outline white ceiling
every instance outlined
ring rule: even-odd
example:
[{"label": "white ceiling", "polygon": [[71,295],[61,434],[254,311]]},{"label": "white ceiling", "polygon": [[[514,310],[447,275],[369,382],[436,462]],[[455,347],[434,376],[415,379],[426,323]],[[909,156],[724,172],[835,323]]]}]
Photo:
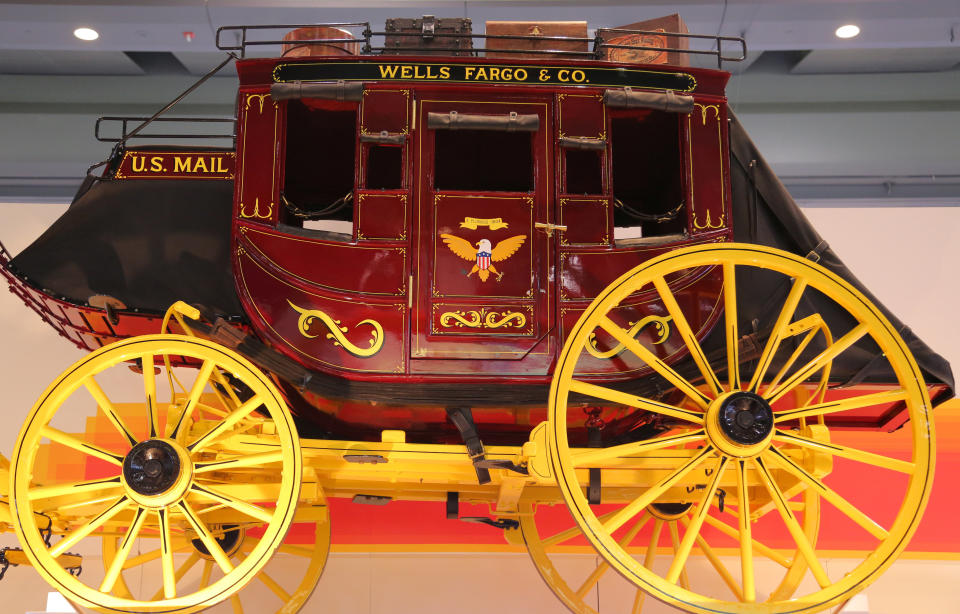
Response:
[{"label": "white ceiling", "polygon": [[[939,193],[960,197],[960,16],[960,0],[838,0],[768,1],[679,0],[667,2],[600,1],[520,2],[505,0],[432,2],[355,0],[149,0],[138,2],[33,0],[0,3],[0,137],[0,186],[34,178],[71,177],[103,155],[104,146],[91,139],[93,117],[104,114],[150,114],[225,57],[213,44],[216,28],[223,25],[368,21],[379,31],[387,18],[434,14],[441,17],[470,17],[478,33],[487,19],[528,20],[588,20],[590,27],[610,27],[679,12],[693,33],[745,37],[749,51],[746,62],[723,65],[736,75],[727,91],[732,104],[778,172],[806,186],[843,176],[845,184],[897,185],[897,196],[909,195],[924,177],[939,176]],[[181,113],[231,114],[235,74],[229,69],[179,107]],[[857,23],[863,31],[856,39],[840,40],[832,33],[842,23]],[[93,26],[102,36],[90,44],[71,35],[78,26]],[[695,63],[710,66],[715,60],[700,57]],[[183,32],[195,34],[189,42]]]}]

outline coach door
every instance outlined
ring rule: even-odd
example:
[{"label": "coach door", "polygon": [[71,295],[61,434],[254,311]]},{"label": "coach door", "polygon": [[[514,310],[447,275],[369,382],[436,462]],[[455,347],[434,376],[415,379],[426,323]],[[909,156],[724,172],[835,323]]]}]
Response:
[{"label": "coach door", "polygon": [[535,225],[553,222],[549,209],[551,130],[548,99],[511,102],[488,102],[446,99],[450,96],[436,95],[418,101],[416,140],[416,213],[413,222],[418,232],[411,281],[415,304],[411,346],[414,372],[510,372],[520,366],[503,363],[478,365],[476,360],[513,361],[524,359],[523,371],[546,369],[554,349],[549,339],[553,293],[548,284],[549,247],[547,234]]}]

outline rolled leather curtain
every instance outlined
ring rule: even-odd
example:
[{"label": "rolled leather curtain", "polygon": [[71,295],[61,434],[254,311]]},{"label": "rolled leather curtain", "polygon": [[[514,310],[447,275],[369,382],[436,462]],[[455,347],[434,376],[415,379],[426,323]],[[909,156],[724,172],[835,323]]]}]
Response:
[{"label": "rolled leather curtain", "polygon": [[669,112],[684,113],[692,113],[694,106],[694,100],[692,96],[680,94],[670,90],[662,92],[650,92],[646,91],[640,92],[633,91],[629,86],[621,89],[611,89],[605,90],[603,98],[604,104],[613,108],[647,108]]},{"label": "rolled leather curtain", "polygon": [[298,81],[287,83],[276,83],[271,86],[270,94],[274,100],[305,99],[321,99],[341,101],[361,101],[364,83],[360,82],[348,82],[340,80],[335,82],[305,83]]},{"label": "rolled leather curtain", "polygon": [[462,114],[455,111],[447,113],[438,113],[432,112],[428,113],[427,124],[428,128],[436,130],[442,129],[451,130],[474,130],[535,132],[539,130],[539,116],[534,114],[520,114],[513,112],[506,115],[494,115]]}]

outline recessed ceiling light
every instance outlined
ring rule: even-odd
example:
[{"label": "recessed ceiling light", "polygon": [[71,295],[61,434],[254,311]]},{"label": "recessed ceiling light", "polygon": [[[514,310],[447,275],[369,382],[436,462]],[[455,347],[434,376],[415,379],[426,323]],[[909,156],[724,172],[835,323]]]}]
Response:
[{"label": "recessed ceiling light", "polygon": [[841,25],[835,32],[835,35],[840,38],[847,39],[855,37],[860,34],[860,30],[859,26],[852,24]]},{"label": "recessed ceiling light", "polygon": [[86,41],[91,41],[95,40],[99,38],[99,34],[95,29],[85,27],[81,27],[76,29],[73,33],[76,38]]}]

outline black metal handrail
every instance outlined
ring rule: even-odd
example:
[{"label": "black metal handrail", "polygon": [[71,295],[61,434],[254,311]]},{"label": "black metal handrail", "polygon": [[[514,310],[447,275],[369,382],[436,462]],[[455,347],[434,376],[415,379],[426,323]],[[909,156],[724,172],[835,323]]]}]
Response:
[{"label": "black metal handrail", "polygon": [[[141,132],[134,134],[128,130],[129,124],[135,122],[139,125],[150,118],[145,116],[101,116],[95,122],[95,137],[98,141],[113,143],[124,141],[130,138],[145,139],[161,138],[166,139],[227,139],[236,140],[236,117],[155,117],[152,122],[181,122],[187,124],[231,124],[231,131],[227,133],[169,133]],[[114,123],[120,123],[120,136],[104,136],[101,132],[101,125]]]},{"label": "black metal handrail", "polygon": [[[573,56],[601,60],[608,49],[664,52],[694,55],[709,55],[717,58],[719,68],[723,62],[739,62],[746,58],[746,41],[741,37],[615,28],[598,28],[592,37],[541,36],[520,34],[512,35],[494,35],[467,33],[441,32],[434,31],[429,34],[418,32],[372,31],[368,22],[344,22],[337,23],[225,26],[218,28],[216,35],[217,48],[226,51],[239,51],[241,58],[246,56],[247,47],[260,46],[362,43],[361,55],[378,55],[386,52],[410,51],[411,55],[421,51],[433,54],[445,53],[479,57],[488,52],[500,54],[531,54],[566,57]],[[362,28],[361,38],[322,38],[287,40],[271,38],[250,40],[248,33],[254,31],[307,28],[317,27],[352,28]],[[590,45],[590,50],[487,49],[486,45],[476,46],[471,43],[475,40],[520,40],[536,42],[583,43]],[[691,49],[674,46],[664,47],[649,45],[628,45],[609,42],[607,34],[620,36],[629,34],[695,41],[709,41],[713,43],[710,49]],[[441,49],[424,45],[401,48],[372,45],[373,37],[388,37],[420,38],[426,41],[439,38],[454,39],[469,39],[472,46],[454,49]],[[236,44],[225,43],[221,39],[224,32],[239,32]],[[726,55],[723,43],[732,44],[740,47],[737,55]]]}]

